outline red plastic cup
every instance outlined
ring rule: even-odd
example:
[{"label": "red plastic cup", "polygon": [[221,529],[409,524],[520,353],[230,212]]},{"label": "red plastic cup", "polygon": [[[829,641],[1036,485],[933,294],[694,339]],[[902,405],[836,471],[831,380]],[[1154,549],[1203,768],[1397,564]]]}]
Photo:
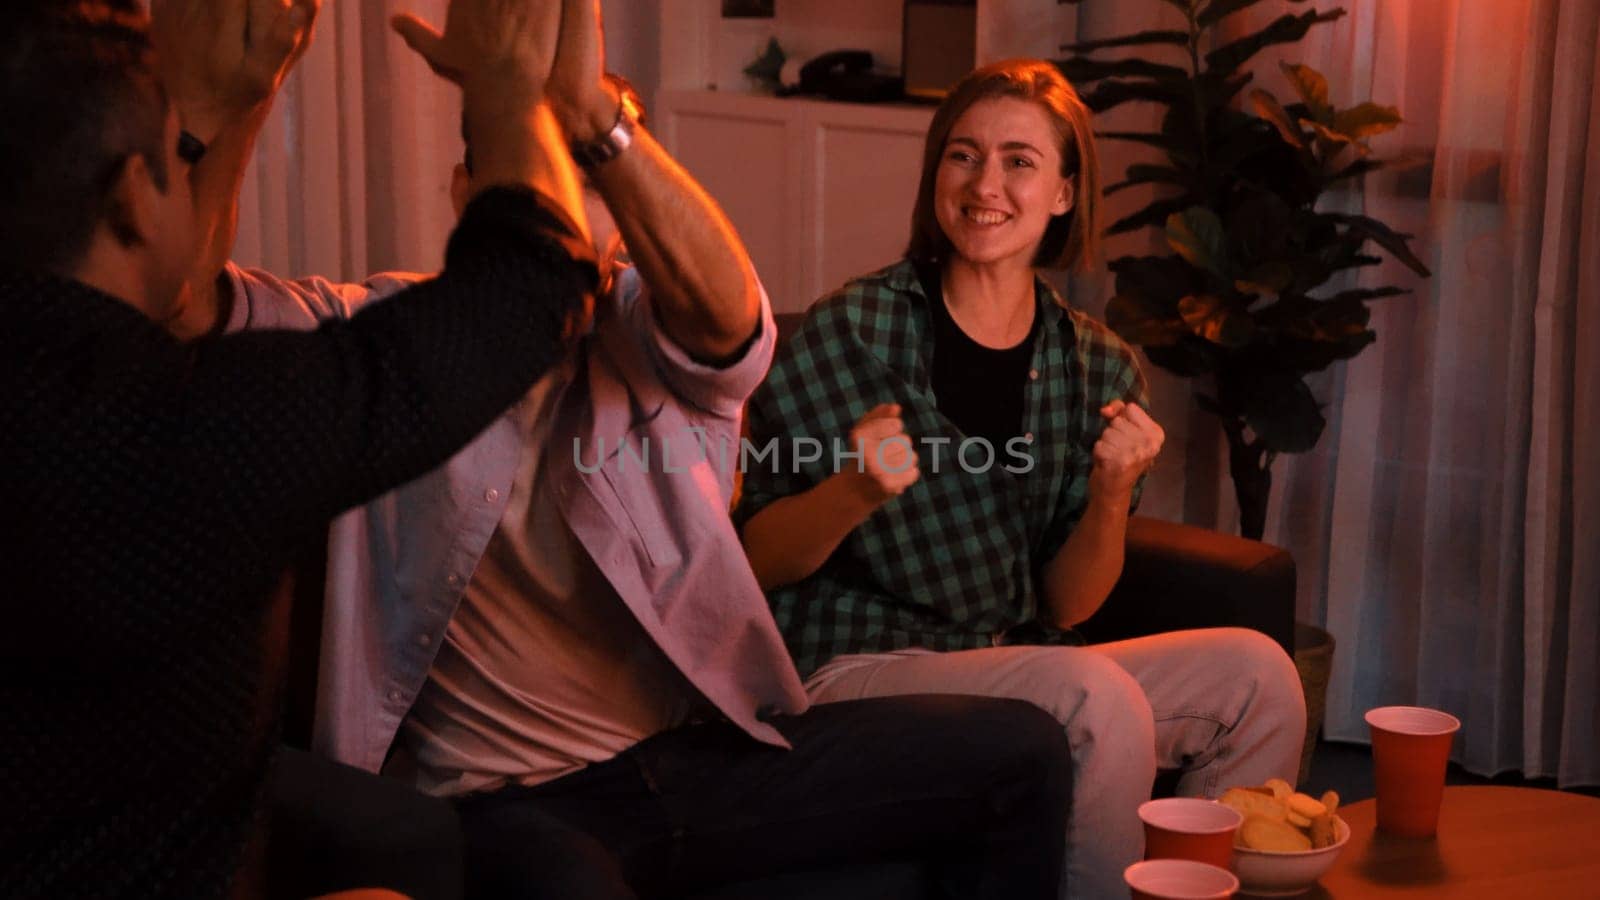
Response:
[{"label": "red plastic cup", "polygon": [[1215,801],[1195,798],[1166,798],[1145,802],[1137,809],[1144,826],[1146,859],[1188,859],[1227,869],[1231,867],[1235,832],[1242,824],[1242,816],[1236,810]]},{"label": "red plastic cup", "polygon": [[1447,766],[1453,737],[1460,727],[1458,718],[1440,711],[1421,707],[1390,706],[1370,710],[1365,715],[1371,734],[1376,781],[1377,827],[1384,832],[1407,837],[1430,837],[1436,834]]},{"label": "red plastic cup", "polygon": [[1134,900],[1225,900],[1234,896],[1240,885],[1238,879],[1227,869],[1192,860],[1170,859],[1156,859],[1136,863],[1125,869],[1124,877]]}]

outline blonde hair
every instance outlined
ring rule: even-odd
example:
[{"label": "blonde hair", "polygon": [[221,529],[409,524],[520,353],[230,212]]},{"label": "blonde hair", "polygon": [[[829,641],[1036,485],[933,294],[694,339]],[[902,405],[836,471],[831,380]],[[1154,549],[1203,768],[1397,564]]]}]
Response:
[{"label": "blonde hair", "polygon": [[1099,256],[1098,208],[1100,196],[1099,173],[1091,124],[1091,113],[1074,89],[1054,65],[1034,58],[1000,61],[972,71],[955,86],[936,112],[927,135],[919,190],[914,210],[907,256],[918,261],[943,262],[952,247],[936,218],[934,200],[936,178],[951,131],[961,116],[978,101],[1008,96],[1037,103],[1047,114],[1055,131],[1062,160],[1062,175],[1074,184],[1074,207],[1050,220],[1033,261],[1034,267],[1090,269]]}]

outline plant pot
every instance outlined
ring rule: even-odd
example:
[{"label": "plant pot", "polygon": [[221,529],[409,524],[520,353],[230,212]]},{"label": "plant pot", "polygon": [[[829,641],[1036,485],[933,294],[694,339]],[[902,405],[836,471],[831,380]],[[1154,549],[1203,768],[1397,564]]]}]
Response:
[{"label": "plant pot", "polygon": [[1294,648],[1293,658],[1302,683],[1307,713],[1306,730],[1297,783],[1303,790],[1309,777],[1312,758],[1322,726],[1325,710],[1327,689],[1335,646],[1333,635],[1323,629],[1303,622],[1296,622],[1294,630]]}]

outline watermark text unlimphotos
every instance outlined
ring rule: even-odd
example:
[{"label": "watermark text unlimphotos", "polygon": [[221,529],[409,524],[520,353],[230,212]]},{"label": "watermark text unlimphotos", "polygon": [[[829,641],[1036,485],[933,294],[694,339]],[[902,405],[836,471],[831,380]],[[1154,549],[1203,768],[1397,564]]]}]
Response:
[{"label": "watermark text unlimphotos", "polygon": [[724,472],[735,461],[741,474],[759,470],[795,474],[816,463],[824,463],[829,472],[867,471],[869,456],[883,472],[900,473],[914,465],[910,452],[891,462],[890,448],[916,449],[920,468],[935,475],[952,466],[971,474],[986,473],[998,465],[1011,474],[1026,474],[1035,468],[1031,437],[1014,437],[1007,441],[1001,453],[989,439],[970,436],[959,441],[943,436],[925,436],[914,442],[904,435],[880,442],[875,449],[855,449],[844,439],[834,438],[830,449],[821,440],[808,437],[774,437],[759,446],[742,436],[736,442],[723,436],[712,442],[702,427],[688,427],[694,440],[673,441],[669,435],[621,442],[609,446],[603,437],[587,445],[579,436],[573,439],[574,463],[580,471],[589,475],[609,468],[614,475],[631,471],[681,473],[699,463],[715,460]]}]

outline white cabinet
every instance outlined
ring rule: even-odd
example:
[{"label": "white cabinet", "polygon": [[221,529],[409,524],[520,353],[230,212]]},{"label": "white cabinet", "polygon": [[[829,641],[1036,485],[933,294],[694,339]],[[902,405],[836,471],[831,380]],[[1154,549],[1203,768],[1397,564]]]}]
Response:
[{"label": "white cabinet", "polygon": [[[803,59],[831,48],[862,47],[873,51],[882,69],[899,70],[902,0],[779,0],[777,19],[721,19],[719,0],[661,0],[660,88],[654,103],[655,129],[669,150],[718,200],[744,239],[778,311],[799,311],[849,278],[897,261],[906,247],[926,130],[934,111],[931,106],[848,104],[753,94],[740,71],[774,36],[790,54]],[[1077,7],[1050,0],[978,0],[977,53],[979,63],[1017,56],[1055,56],[1059,45],[1074,38]]]},{"label": "white cabinet", "polygon": [[667,148],[721,205],[744,240],[778,312],[797,312],[850,278],[898,260],[905,249],[931,107],[848,104],[708,91],[665,91],[657,97],[656,129]]},{"label": "white cabinet", "polygon": [[[857,48],[871,50],[881,70],[900,72],[903,0],[777,0],[775,19],[723,19],[720,14],[720,0],[660,0],[660,46],[659,88],[748,92],[751,87],[741,70],[759,55],[770,38],[776,38],[788,56],[803,60],[832,49]],[[979,64],[1017,56],[1058,57],[1058,46],[1075,39],[1079,7],[1054,0],[977,0],[976,55]]]}]

